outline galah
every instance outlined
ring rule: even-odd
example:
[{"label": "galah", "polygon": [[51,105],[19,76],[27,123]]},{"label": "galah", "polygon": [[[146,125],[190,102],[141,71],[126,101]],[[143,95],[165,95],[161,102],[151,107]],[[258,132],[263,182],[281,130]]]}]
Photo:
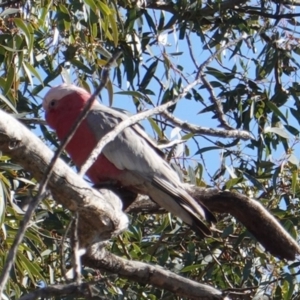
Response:
[{"label": "galah", "polygon": [[[196,202],[185,190],[177,174],[161,156],[153,141],[139,125],[133,125],[120,133],[113,141],[106,145],[101,153],[86,174],[95,185],[107,182],[114,182],[118,185],[134,192],[149,195],[152,200],[165,209],[183,220],[202,236],[209,236],[211,232],[202,220],[214,221],[215,219],[211,212],[204,206]],[[128,116],[120,111],[112,109],[94,101],[91,109],[86,118],[81,124],[71,140],[66,146],[66,150],[77,167],[81,166],[87,159],[99,140]],[[67,134],[91,95],[86,90],[70,84],[63,84],[50,89],[45,96],[43,102],[43,107],[45,111],[45,118],[49,126],[56,131],[59,141],[63,140]]]}]

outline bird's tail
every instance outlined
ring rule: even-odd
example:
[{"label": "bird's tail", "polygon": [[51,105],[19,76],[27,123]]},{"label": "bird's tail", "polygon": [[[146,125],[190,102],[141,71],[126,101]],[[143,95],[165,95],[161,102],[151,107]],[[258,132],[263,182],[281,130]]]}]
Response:
[{"label": "bird's tail", "polygon": [[168,182],[160,180],[158,181],[154,180],[151,185],[147,188],[148,192],[147,194],[151,197],[151,199],[164,208],[180,218],[186,223],[192,227],[201,237],[211,236],[211,232],[207,225],[204,222],[204,220],[210,222],[216,222],[216,218],[204,205],[200,204],[192,197],[181,187],[173,187],[172,190]]}]

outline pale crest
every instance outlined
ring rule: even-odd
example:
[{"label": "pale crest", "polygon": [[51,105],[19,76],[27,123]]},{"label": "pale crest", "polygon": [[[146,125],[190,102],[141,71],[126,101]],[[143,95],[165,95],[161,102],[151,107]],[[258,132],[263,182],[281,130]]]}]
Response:
[{"label": "pale crest", "polygon": [[77,92],[81,94],[85,94],[88,93],[87,91],[82,88],[75,86],[75,85],[63,83],[61,85],[51,88],[46,94],[43,101],[43,108],[47,111],[49,104],[52,100],[59,100],[72,93]]}]

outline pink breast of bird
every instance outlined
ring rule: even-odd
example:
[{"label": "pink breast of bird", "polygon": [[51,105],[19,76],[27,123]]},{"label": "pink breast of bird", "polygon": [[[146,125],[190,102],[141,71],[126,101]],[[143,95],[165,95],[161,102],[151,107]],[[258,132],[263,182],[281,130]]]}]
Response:
[{"label": "pink breast of bird", "polygon": [[[69,143],[66,145],[66,150],[77,167],[82,166],[85,162],[97,143],[97,142],[87,122],[84,120],[79,127]],[[67,108],[62,107],[64,104],[62,99],[61,101],[59,109],[55,109],[49,110],[45,117],[47,121],[56,132],[59,139],[61,141],[66,137],[78,116],[78,111],[73,111]],[[100,154],[97,159],[87,172],[87,175],[94,184],[99,184],[106,181],[115,180],[124,172],[114,166],[103,154]],[[70,102],[65,99],[66,107]]]}]

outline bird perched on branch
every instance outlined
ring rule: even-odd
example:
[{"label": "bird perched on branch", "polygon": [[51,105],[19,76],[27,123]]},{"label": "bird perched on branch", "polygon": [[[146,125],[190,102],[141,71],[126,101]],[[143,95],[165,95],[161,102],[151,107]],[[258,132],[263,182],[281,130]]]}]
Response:
[{"label": "bird perched on branch", "polygon": [[[196,202],[184,189],[177,174],[161,156],[159,150],[139,125],[134,125],[122,131],[112,142],[107,144],[92,166],[87,170],[87,175],[95,185],[100,185],[104,182],[115,182],[119,185],[134,192],[149,195],[152,200],[165,209],[182,219],[202,236],[209,236],[211,232],[202,220],[214,221],[215,217],[206,207]],[[128,116],[117,110],[112,109],[95,101],[87,117],[81,124],[71,140],[65,148],[77,167],[82,166],[100,139]],[[83,89],[69,84],[64,84],[51,88],[45,96],[43,102],[46,120],[49,126],[55,130],[60,142],[65,138],[91,95]]]}]

